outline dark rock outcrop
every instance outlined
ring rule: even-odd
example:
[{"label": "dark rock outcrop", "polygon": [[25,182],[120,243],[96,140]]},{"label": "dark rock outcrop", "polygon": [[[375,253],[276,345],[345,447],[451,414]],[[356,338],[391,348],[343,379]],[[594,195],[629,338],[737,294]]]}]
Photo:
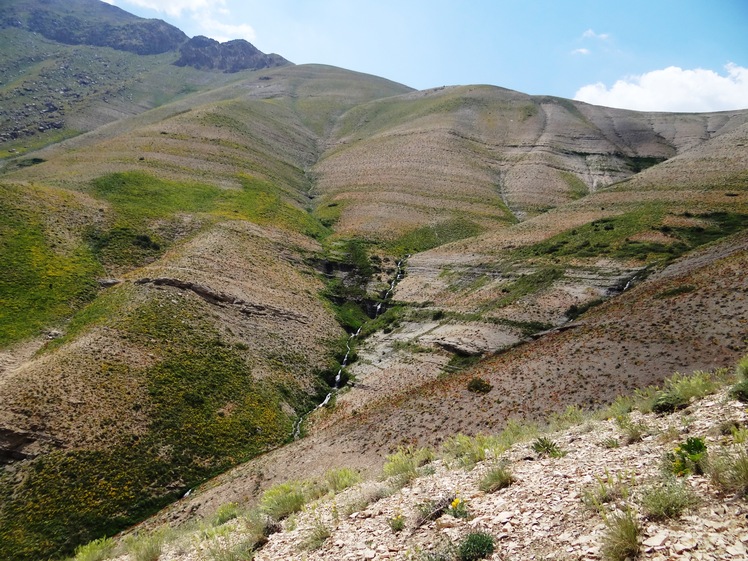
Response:
[{"label": "dark rock outcrop", "polygon": [[196,36],[180,47],[180,58],[174,63],[178,66],[190,66],[203,70],[218,70],[230,73],[246,70],[254,70],[287,65],[291,63],[277,54],[265,54],[245,40],[235,40],[222,43],[204,36]]},{"label": "dark rock outcrop", "polygon": [[17,2],[10,3],[0,22],[1,27],[19,27],[39,34],[48,39],[71,45],[85,45],[109,47],[142,55],[160,54],[169,51],[175,51],[189,38],[181,30],[161,20],[140,18],[108,4],[102,2],[87,0],[32,0],[23,3]]}]

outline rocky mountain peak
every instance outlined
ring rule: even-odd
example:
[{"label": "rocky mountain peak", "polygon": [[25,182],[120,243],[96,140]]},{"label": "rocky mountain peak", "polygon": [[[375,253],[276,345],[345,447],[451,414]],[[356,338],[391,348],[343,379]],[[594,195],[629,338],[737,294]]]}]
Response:
[{"label": "rocky mountain peak", "polygon": [[287,60],[277,54],[267,54],[263,53],[246,40],[234,40],[222,43],[204,36],[195,36],[180,47],[180,58],[174,63],[178,66],[190,66],[203,70],[219,70],[227,72],[236,72],[249,69],[258,69],[276,67],[291,64]]}]

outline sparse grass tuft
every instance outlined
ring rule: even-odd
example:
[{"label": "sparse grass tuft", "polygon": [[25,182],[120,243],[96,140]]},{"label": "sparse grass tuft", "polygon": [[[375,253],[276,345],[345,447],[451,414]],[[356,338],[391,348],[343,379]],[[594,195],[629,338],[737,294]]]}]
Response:
[{"label": "sparse grass tuft", "polygon": [[413,525],[417,528],[429,521],[436,520],[445,513],[456,499],[455,495],[446,495],[434,500],[429,500],[416,505],[416,517]]},{"label": "sparse grass tuft", "polygon": [[630,444],[641,441],[643,437],[649,433],[649,427],[642,421],[634,422],[627,413],[616,418],[616,423],[621,430],[625,444]]},{"label": "sparse grass tuft", "polygon": [[407,484],[418,476],[418,468],[430,462],[434,459],[434,452],[427,448],[416,449],[409,447],[407,448],[401,448],[396,452],[388,456],[383,467],[383,475],[388,478],[395,478],[401,486]]},{"label": "sparse grass tuft", "polygon": [[531,446],[533,451],[540,455],[555,458],[560,458],[566,455],[568,453],[562,450],[561,450],[557,443],[549,438],[545,437],[538,437]]},{"label": "sparse grass tuft", "polygon": [[313,520],[311,528],[305,537],[301,545],[302,549],[313,551],[319,549],[331,535],[332,531],[322,520],[318,514]]},{"label": "sparse grass tuft", "polygon": [[508,468],[504,465],[499,465],[490,469],[483,477],[479,483],[479,489],[486,493],[492,493],[507,487],[514,483],[516,480]]},{"label": "sparse grass tuft", "polygon": [[628,498],[629,494],[629,488],[632,477],[620,474],[612,475],[606,470],[605,477],[596,477],[596,483],[582,490],[581,495],[581,499],[584,505],[593,510],[603,512],[606,504],[613,503],[619,500]]},{"label": "sparse grass tuft", "polygon": [[639,558],[640,552],[639,540],[641,533],[641,527],[633,510],[627,508],[626,510],[608,515],[604,517],[606,532],[603,538],[602,549],[602,558],[606,561],[622,561]]},{"label": "sparse grass tuft", "polygon": [[653,520],[675,519],[680,517],[683,512],[698,505],[699,501],[696,495],[687,483],[671,477],[667,477],[647,487],[642,491],[641,503],[646,516]]},{"label": "sparse grass tuft", "polygon": [[150,533],[142,534],[134,537],[128,542],[127,547],[133,561],[158,561],[164,546],[170,536],[170,531],[167,529],[160,529]]},{"label": "sparse grass tuft", "polygon": [[748,496],[748,452],[743,448],[735,452],[724,451],[710,457],[708,464],[708,473],[713,484],[723,492],[728,493],[733,493],[744,497]]}]

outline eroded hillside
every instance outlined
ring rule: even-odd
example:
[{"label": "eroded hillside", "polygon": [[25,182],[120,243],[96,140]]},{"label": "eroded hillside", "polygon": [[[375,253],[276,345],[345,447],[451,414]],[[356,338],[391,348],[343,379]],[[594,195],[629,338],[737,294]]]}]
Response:
[{"label": "eroded hillside", "polygon": [[[677,115],[621,111],[485,86],[455,87],[419,92],[380,78],[320,65],[286,66],[233,76],[164,66],[168,61],[118,54],[120,70],[132,78],[128,65],[144,64],[150,77],[132,81],[152,98],[128,99],[104,116],[104,93],[91,91],[69,108],[89,132],[6,161],[0,180],[3,236],[0,323],[0,458],[5,465],[0,480],[0,556],[27,560],[70,552],[76,544],[130,526],[219,472],[262,454],[163,515],[179,518],[214,509],[220,499],[248,500],[271,483],[345,464],[371,471],[398,445],[435,444],[456,431],[472,433],[499,428],[510,418],[537,418],[571,404],[598,406],[620,393],[662,380],[674,367],[709,368],[732,361],[745,349],[747,194],[747,112]],[[351,385],[306,417],[332,388],[348,344],[356,360],[340,373]],[[56,62],[58,44],[40,41],[39,57]],[[303,438],[293,442],[294,426],[303,416]],[[87,47],[61,53],[85,61]],[[474,378],[484,381],[484,393],[467,390]],[[163,78],[163,98],[151,85]],[[31,72],[38,60],[19,65]],[[16,27],[5,36],[19,40]]]}]

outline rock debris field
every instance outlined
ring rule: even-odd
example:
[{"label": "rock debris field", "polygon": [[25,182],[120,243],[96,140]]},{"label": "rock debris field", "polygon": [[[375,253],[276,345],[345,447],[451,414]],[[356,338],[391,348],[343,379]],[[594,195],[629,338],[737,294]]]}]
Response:
[{"label": "rock debris field", "polygon": [[[560,457],[549,457],[535,450],[533,437],[514,445],[494,459],[490,456],[468,468],[457,458],[445,455],[419,468],[419,476],[401,487],[385,479],[367,481],[311,503],[282,522],[282,530],[270,535],[266,544],[253,553],[256,561],[295,560],[416,560],[459,559],[456,547],[471,532],[485,532],[494,538],[494,550],[486,559],[605,559],[609,522],[620,512],[630,512],[638,524],[638,558],[657,560],[686,559],[748,559],[748,503],[745,498],[720,488],[709,475],[687,470],[685,475],[664,477],[665,457],[690,437],[704,439],[709,458],[745,452],[745,434],[740,431],[748,422],[747,405],[728,397],[727,389],[690,403],[685,409],[664,415],[634,411],[617,419],[599,420],[589,417],[568,429],[544,435],[561,449]],[[182,535],[164,547],[160,560],[188,561],[221,559],[245,539],[246,520],[240,515],[209,532],[201,530]],[[683,487],[696,502],[670,519],[651,516],[642,497],[657,483],[668,480]],[[511,485],[491,493],[479,490],[481,480],[494,467],[502,464],[515,478]],[[642,439],[629,443],[627,427],[637,427]],[[437,507],[457,504],[463,509],[459,517]],[[119,557],[119,561],[135,560],[130,554]],[[604,489],[612,496],[602,498]]]}]

